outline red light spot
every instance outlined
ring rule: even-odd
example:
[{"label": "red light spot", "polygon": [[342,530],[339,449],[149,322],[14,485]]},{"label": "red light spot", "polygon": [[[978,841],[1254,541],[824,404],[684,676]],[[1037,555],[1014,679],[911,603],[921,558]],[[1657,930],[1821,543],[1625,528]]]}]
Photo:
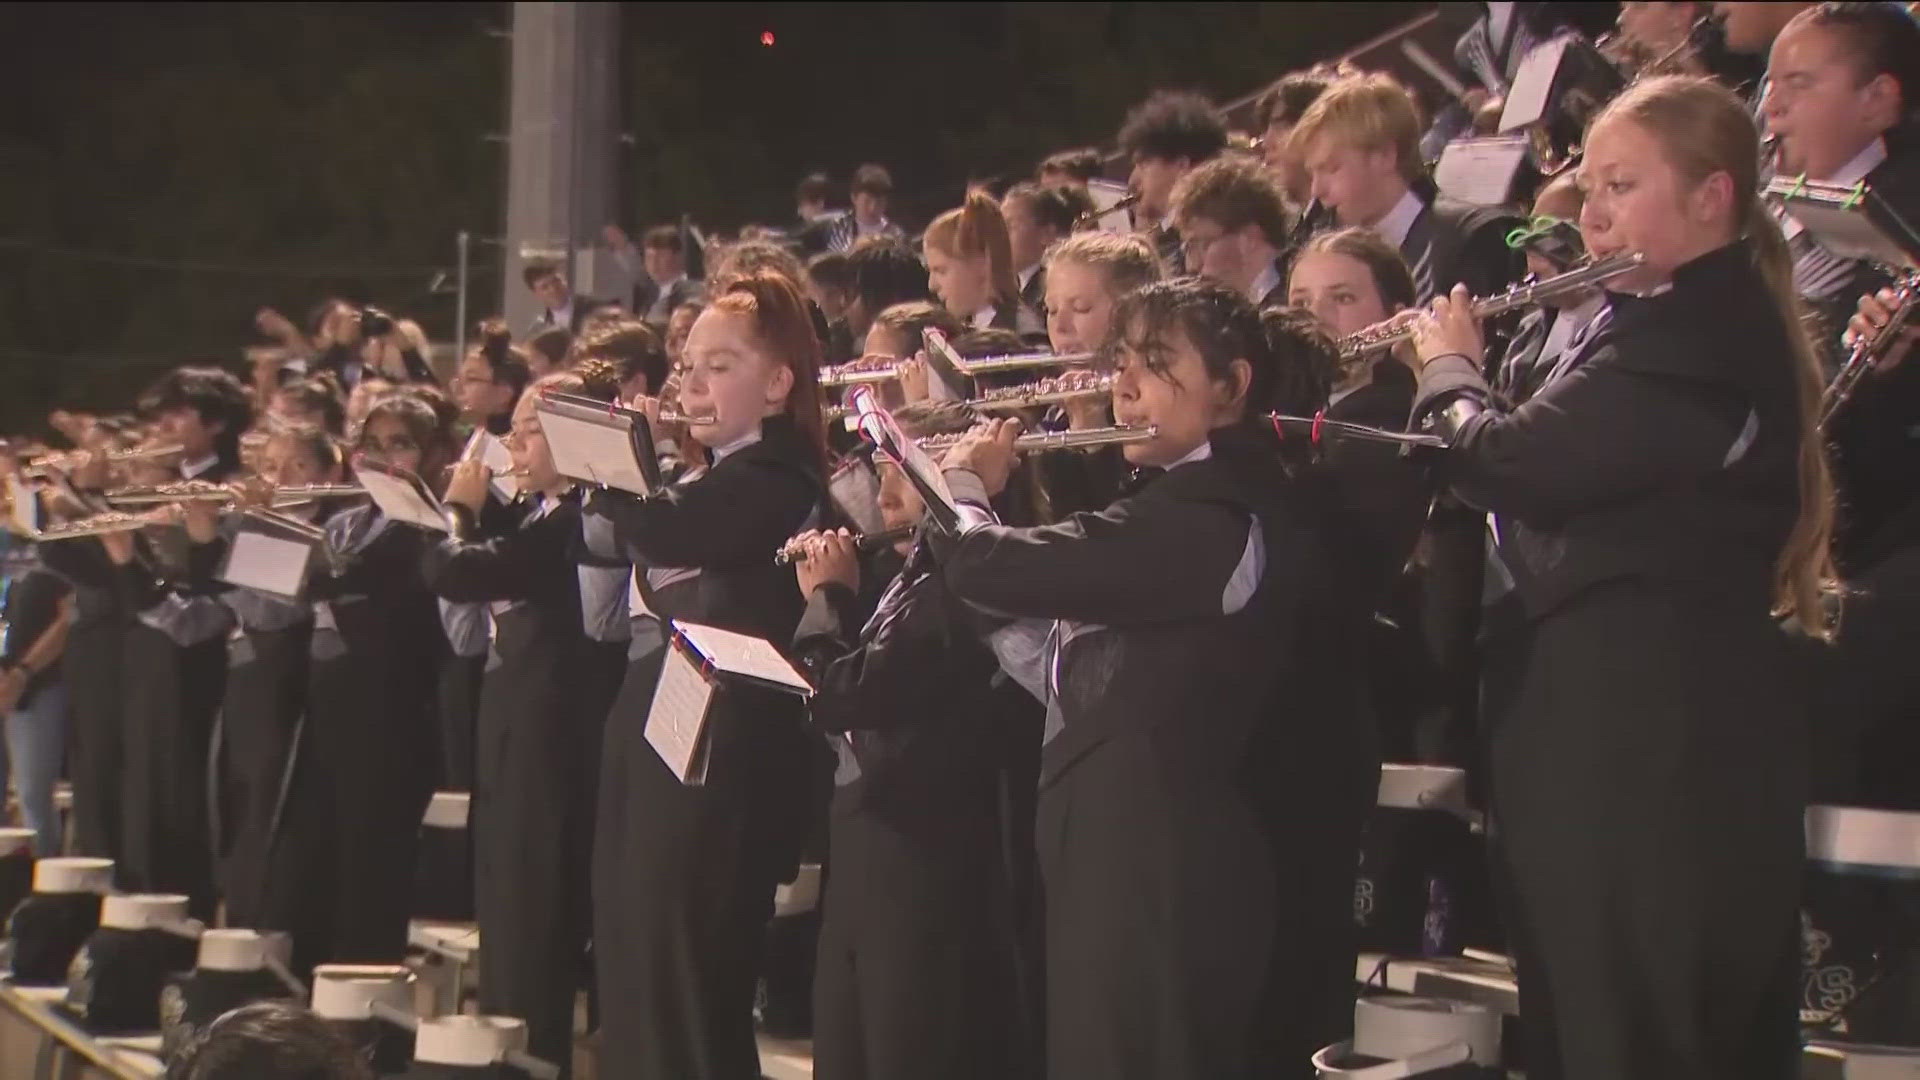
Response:
[{"label": "red light spot", "polygon": [[763,32],[760,36],[760,43],[765,47],[772,47],[775,43],[775,36],[773,32],[769,30]]}]

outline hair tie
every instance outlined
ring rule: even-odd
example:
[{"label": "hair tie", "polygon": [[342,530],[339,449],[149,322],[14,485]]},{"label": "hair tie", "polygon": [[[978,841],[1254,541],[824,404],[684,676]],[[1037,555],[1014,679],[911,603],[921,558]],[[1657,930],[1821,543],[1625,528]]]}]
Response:
[{"label": "hair tie", "polygon": [[1842,209],[1850,211],[1856,208],[1864,198],[1866,187],[1864,179],[1855,183],[1842,203]]}]

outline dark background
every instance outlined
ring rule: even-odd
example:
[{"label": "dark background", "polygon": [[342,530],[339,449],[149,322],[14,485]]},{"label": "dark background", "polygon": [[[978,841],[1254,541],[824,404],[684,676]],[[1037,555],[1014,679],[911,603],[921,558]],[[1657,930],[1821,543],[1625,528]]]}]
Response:
[{"label": "dark background", "polygon": [[[50,407],[123,408],[161,367],[190,360],[238,366],[256,308],[271,304],[300,322],[316,301],[336,292],[419,318],[437,342],[452,337],[453,293],[431,288],[436,271],[452,269],[456,231],[497,237],[503,218],[508,5],[496,3],[276,4],[110,4],[8,5],[0,27],[0,431],[38,431]],[[1045,153],[1072,145],[1109,145],[1125,109],[1155,87],[1200,88],[1223,100],[1250,92],[1293,67],[1331,56],[1431,6],[1416,3],[669,4],[622,9],[625,144],[618,151],[623,224],[631,229],[688,213],[710,230],[788,220],[796,179],[816,168],[843,182],[858,163],[877,159],[894,171],[898,219],[912,229],[958,199],[967,181],[1025,176]],[[497,246],[475,245],[474,316],[498,304]]]}]

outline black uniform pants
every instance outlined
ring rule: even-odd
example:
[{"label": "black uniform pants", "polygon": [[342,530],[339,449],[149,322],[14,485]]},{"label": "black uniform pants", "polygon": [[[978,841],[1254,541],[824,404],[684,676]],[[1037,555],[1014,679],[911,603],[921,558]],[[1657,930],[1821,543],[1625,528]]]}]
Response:
[{"label": "black uniform pants", "polygon": [[804,799],[812,757],[791,703],[722,690],[709,719],[712,762],[705,786],[681,785],[645,739],[644,721],[663,657],[658,652],[631,664],[605,730],[593,867],[594,948],[601,1010],[601,1074],[631,1080],[759,1080],[752,1008],[775,886],[793,874],[810,815]]},{"label": "black uniform pants", "polygon": [[69,693],[69,774],[73,791],[74,846],[75,854],[118,859],[122,856],[122,824],[123,751],[125,715],[122,679],[123,649],[127,628],[117,619],[78,622],[71,630],[63,660],[63,677]]},{"label": "black uniform pants", "polygon": [[225,699],[220,716],[219,778],[222,840],[221,880],[229,924],[248,928],[260,925],[262,897],[276,814],[280,808],[288,767],[305,702],[308,627],[280,631],[250,632],[231,643]]},{"label": "black uniform pants", "polygon": [[1276,881],[1267,837],[1230,778],[1201,778],[1169,768],[1155,746],[1156,733],[1126,732],[1100,743],[1040,793],[1036,839],[1046,903],[1046,1075],[1052,1080],[1230,1080],[1252,1076],[1255,1027],[1275,924]]},{"label": "black uniform pants", "polygon": [[211,919],[216,903],[209,811],[208,763],[213,723],[222,700],[226,671],[226,643],[224,637],[180,648],[166,634],[142,624],[127,633],[123,668],[125,697],[122,885],[130,891],[183,894],[190,898],[190,910],[196,918]]},{"label": "black uniform pants", "polygon": [[1790,644],[1762,612],[1734,616],[1625,585],[1592,592],[1517,635],[1489,643],[1488,697],[1498,876],[1516,959],[1526,1034],[1524,1067],[1530,1080],[1613,1080],[1620,1077],[1687,1077],[1691,1080],[1784,1080],[1797,1075],[1798,902],[1802,861],[1807,697]]},{"label": "black uniform pants", "polygon": [[[585,973],[591,922],[589,891],[595,774],[576,703],[547,693],[543,702],[495,685],[496,677],[512,678],[516,673],[505,668],[489,675],[478,723],[478,768],[473,808],[476,914],[486,957],[480,969],[479,1002],[484,1013],[520,1017],[528,1022],[530,1053],[570,1070],[575,999]],[[597,733],[600,718],[595,716],[590,728]]]},{"label": "black uniform pants", "polygon": [[964,1080],[1032,1075],[1015,1034],[1022,1018],[1015,1015],[1013,907],[999,850],[998,821],[989,797],[949,808],[948,815],[967,814],[940,831],[908,829],[869,809],[836,807],[830,834],[831,868],[826,882],[815,984],[814,1066],[819,1080],[887,1080],[899,1077]]}]

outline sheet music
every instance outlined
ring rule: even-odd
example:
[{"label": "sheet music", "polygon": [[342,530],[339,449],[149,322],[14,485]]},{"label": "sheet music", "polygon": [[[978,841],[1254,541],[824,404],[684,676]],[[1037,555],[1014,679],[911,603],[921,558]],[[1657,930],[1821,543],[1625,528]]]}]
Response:
[{"label": "sheet music", "polygon": [[879,483],[871,464],[863,458],[856,457],[844,464],[835,472],[829,483],[829,494],[836,507],[863,533],[884,532],[886,527],[879,506]]},{"label": "sheet music", "polygon": [[763,639],[718,628],[674,620],[673,625],[716,670],[779,684],[804,693],[812,693],[811,683],[776,648]]},{"label": "sheet music", "polygon": [[438,505],[428,501],[408,479],[374,469],[364,468],[356,471],[356,478],[382,513],[391,520],[439,532],[449,532],[448,526]]},{"label": "sheet music", "polygon": [[715,688],[684,651],[676,647],[669,647],[646,721],[646,739],[667,766],[683,784],[697,785],[704,782],[706,773],[705,728]]},{"label": "sheet music", "polygon": [[492,474],[490,485],[496,497],[503,503],[511,503],[520,493],[519,477],[508,475],[514,468],[512,456],[504,442],[483,428],[476,428],[462,455],[462,460],[479,460],[487,466]]},{"label": "sheet music", "polygon": [[901,467],[913,474],[924,498],[934,498],[943,503],[944,517],[936,512],[937,519],[950,524],[957,516],[956,502],[937,463],[911,439],[907,438],[886,410],[878,406],[877,399],[868,388],[860,387],[849,398],[859,413],[863,427],[873,425],[867,430],[870,437],[891,456],[898,456]]},{"label": "sheet music", "polygon": [[637,458],[630,431],[625,427],[589,422],[539,408],[544,434],[557,471],[569,478],[598,484],[643,496],[652,494],[652,488]]},{"label": "sheet music", "polygon": [[302,591],[312,550],[308,545],[258,532],[242,530],[235,534],[219,579],[227,583],[289,598],[298,597]]},{"label": "sheet music", "polygon": [[1114,206],[1128,193],[1127,185],[1095,177],[1088,182],[1087,190],[1100,216],[1096,219],[1098,231],[1129,236],[1133,231],[1131,216],[1124,210],[1115,210]]},{"label": "sheet music", "polygon": [[1563,35],[1538,45],[1525,56],[1516,73],[1506,98],[1498,129],[1502,134],[1539,122],[1547,116],[1551,99],[1551,93],[1560,62],[1573,38]]},{"label": "sheet music", "polygon": [[26,536],[35,536],[40,532],[39,509],[36,493],[16,475],[9,475],[6,480],[10,507],[10,524],[14,530]]},{"label": "sheet music", "polygon": [[1514,180],[1529,154],[1528,140],[1520,135],[1487,138],[1457,139],[1446,144],[1434,173],[1434,179],[1440,193],[1458,201],[1481,206],[1497,206],[1505,203],[1512,191]]}]

